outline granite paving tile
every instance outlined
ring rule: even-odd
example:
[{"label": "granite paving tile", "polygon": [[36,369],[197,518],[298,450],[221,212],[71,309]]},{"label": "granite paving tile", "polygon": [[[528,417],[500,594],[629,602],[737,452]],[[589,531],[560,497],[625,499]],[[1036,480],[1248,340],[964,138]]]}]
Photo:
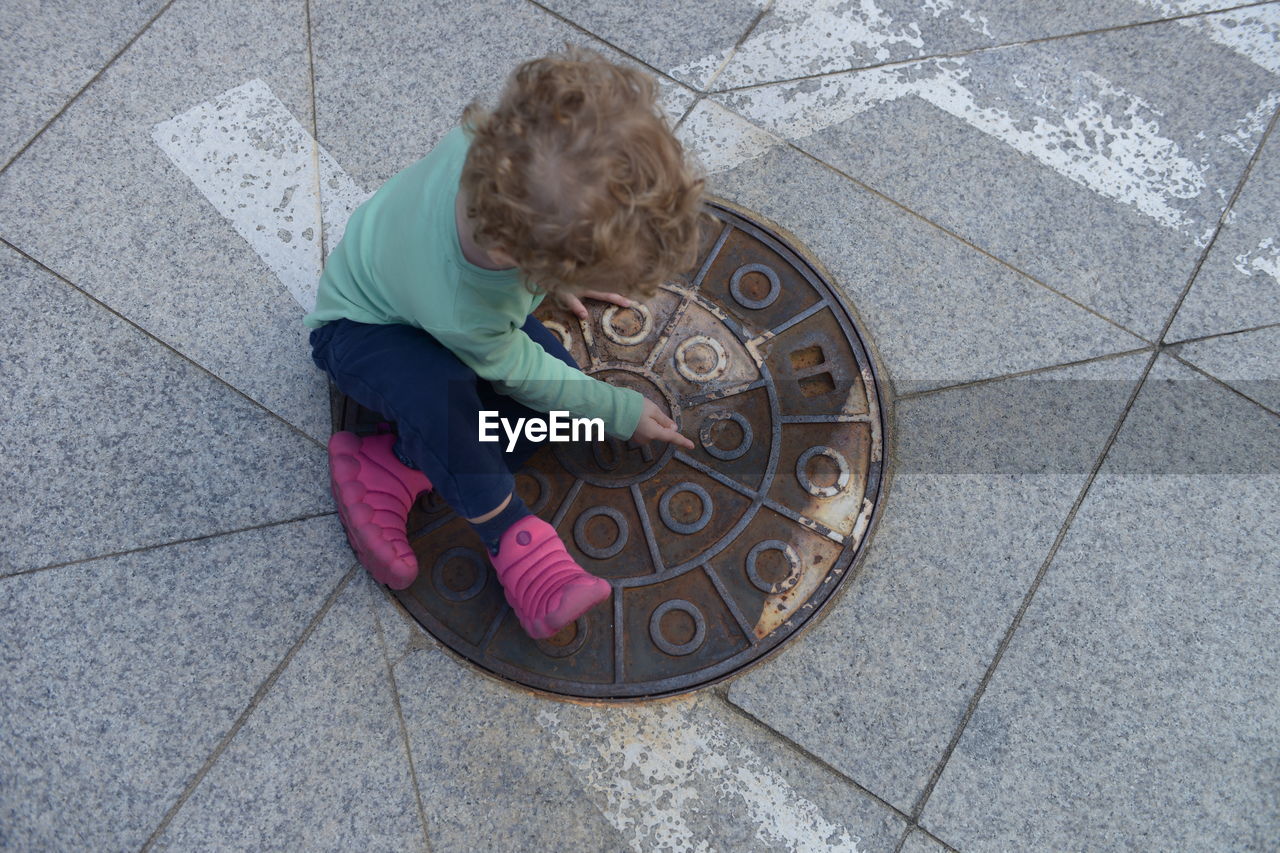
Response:
[{"label": "granite paving tile", "polygon": [[1280,135],[1273,130],[1265,143],[1235,204],[1167,333],[1166,342],[1237,331],[1280,322]]},{"label": "granite paving tile", "polygon": [[[1172,418],[1158,390],[1144,387],[1127,422],[1102,468],[924,810],[921,823],[966,850],[1057,849],[1266,850],[1280,837],[1277,774],[1280,763],[1280,647],[1274,627],[1280,619],[1280,587],[1275,570],[1280,539],[1280,471],[1249,471],[1259,458],[1280,458],[1280,419],[1222,388],[1162,355],[1148,383],[1198,382],[1218,404]],[[1171,470],[1159,444],[1184,442],[1190,434],[1246,419],[1257,422],[1234,429],[1235,442],[1219,442],[1221,474],[1198,473],[1190,466]]]},{"label": "granite paving tile", "polygon": [[106,0],[102,2],[67,0],[54,4],[23,0],[10,0],[0,5],[0,132],[0,166],[7,163],[164,5],[165,0]]},{"label": "granite paving tile", "polygon": [[623,4],[601,0],[544,0],[543,5],[629,53],[697,89],[702,89],[716,73],[731,49],[749,30],[756,19],[769,5],[765,0],[717,0],[713,2],[687,3],[676,0],[662,0],[641,4]]},{"label": "granite paving tile", "polygon": [[[912,0],[878,0],[854,4],[838,0],[778,0],[729,60],[712,88],[721,89],[760,84],[1029,40],[1047,38],[1229,7],[1236,4],[1220,2],[1149,0],[1101,0],[1066,2],[1034,0],[1013,5],[995,0],[916,2]],[[1267,11],[1245,10],[1234,14],[1233,27],[1265,26]],[[1196,18],[1183,24],[1215,35],[1228,27],[1220,16],[1211,23]],[[723,62],[730,52],[724,48],[693,67],[710,64],[712,57]]]},{"label": "granite paving tile", "polygon": [[710,172],[709,191],[763,215],[794,235],[828,269],[864,323],[899,393],[1054,365],[1140,347],[1142,341],[983,254],[760,131],[712,102],[702,101],[681,128],[681,136]]},{"label": "granite paving tile", "polygon": [[0,542],[0,574],[330,511],[324,449],[9,248],[0,246],[0,275],[8,308],[0,318],[0,454]]},{"label": "granite paving tile", "polygon": [[299,305],[259,257],[152,139],[154,126],[245,82],[260,78],[305,128],[311,123],[305,4],[302,0],[273,0],[251,4],[178,0],[0,177],[0,235],[156,336],[318,439],[328,436],[327,393],[322,376],[310,361]]},{"label": "granite paving tile", "polygon": [[[315,64],[317,125],[320,142],[366,190],[373,191],[397,172],[425,155],[460,120],[463,110],[473,99],[492,106],[508,76],[520,63],[562,49],[567,42],[597,50],[613,61],[637,68],[637,63],[525,0],[490,0],[461,4],[439,4],[423,10],[418,4],[372,0],[315,0],[311,4]],[[663,108],[674,125],[693,102],[695,94],[672,80],[659,78]],[[369,20],[379,20],[378,31],[370,29]],[[396,39],[383,38],[383,32],[395,32]]]},{"label": "granite paving tile", "polygon": [[831,772],[799,755],[766,730],[730,710],[712,691],[665,701],[625,705],[563,703],[493,679],[437,649],[413,651],[396,670],[434,850],[541,850],[552,844],[574,850],[732,849],[746,851],[788,849],[891,851],[905,827],[904,819]]},{"label": "granite paving tile", "polygon": [[353,562],[339,526],[329,517],[275,526],[0,579],[0,767],[0,847],[28,850],[98,850],[139,848],[304,629]]},{"label": "granite paving tile", "polygon": [[379,590],[367,573],[359,570],[158,840],[157,850],[271,849],[411,851],[427,849],[404,740],[371,607]]},{"label": "granite paving tile", "polygon": [[728,699],[906,813],[913,808],[957,729],[971,698],[1145,366],[1148,356],[1140,353],[1012,379],[929,394],[899,402],[895,408],[893,470],[883,514],[863,562],[824,617],[774,659],[733,680]]},{"label": "granite paving tile", "polygon": [[1172,347],[1169,351],[1220,379],[1254,400],[1274,411],[1280,412],[1280,325],[1258,330],[1209,338]]},{"label": "granite paving tile", "polygon": [[721,103],[1061,292],[1150,340],[1159,335],[1280,99],[1280,70],[1272,56],[1248,53],[1259,38],[1274,46],[1280,36],[1280,6],[1267,7],[1268,31],[1241,30],[1237,51],[1190,27],[1170,22],[763,87],[719,96]]}]

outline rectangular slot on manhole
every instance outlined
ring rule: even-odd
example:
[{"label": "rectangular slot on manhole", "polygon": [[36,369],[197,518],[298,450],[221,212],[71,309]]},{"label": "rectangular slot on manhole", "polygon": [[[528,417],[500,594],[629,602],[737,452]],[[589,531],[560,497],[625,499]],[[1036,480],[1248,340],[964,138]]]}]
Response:
[{"label": "rectangular slot on manhole", "polygon": [[799,380],[799,386],[803,395],[810,398],[829,393],[835,390],[835,383],[831,373],[823,373],[804,378]]},{"label": "rectangular slot on manhole", "polygon": [[793,370],[797,371],[807,368],[815,367],[825,362],[825,356],[822,349],[818,344],[790,352],[790,358]]}]

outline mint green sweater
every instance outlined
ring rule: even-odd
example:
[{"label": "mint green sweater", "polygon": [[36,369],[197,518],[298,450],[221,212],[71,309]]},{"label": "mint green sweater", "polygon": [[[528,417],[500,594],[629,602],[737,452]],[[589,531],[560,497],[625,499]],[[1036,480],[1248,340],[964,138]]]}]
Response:
[{"label": "mint green sweater", "polygon": [[629,439],[638,424],[644,399],[638,392],[594,380],[549,354],[520,329],[542,298],[525,288],[516,270],[486,270],[465,260],[459,243],[454,213],[461,172],[470,141],[461,126],[448,133],[427,156],[396,174],[352,214],[343,238],[330,254],[319,284],[315,309],[303,321],[311,328],[342,318],[366,324],[407,324],[424,329],[497,390],[538,411],[566,410],[579,417],[603,418],[608,434]]}]

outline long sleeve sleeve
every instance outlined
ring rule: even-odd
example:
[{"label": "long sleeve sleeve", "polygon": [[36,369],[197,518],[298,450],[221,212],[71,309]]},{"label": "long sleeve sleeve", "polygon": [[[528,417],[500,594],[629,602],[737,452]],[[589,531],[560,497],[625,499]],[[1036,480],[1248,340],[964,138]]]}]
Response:
[{"label": "long sleeve sleeve", "polygon": [[638,424],[643,406],[643,396],[632,389],[616,387],[590,377],[548,353],[520,329],[509,326],[505,329],[480,326],[457,332],[435,332],[436,337],[482,378],[492,383],[497,390],[538,411],[566,410],[576,417],[602,418],[607,433],[622,439],[631,438]]}]

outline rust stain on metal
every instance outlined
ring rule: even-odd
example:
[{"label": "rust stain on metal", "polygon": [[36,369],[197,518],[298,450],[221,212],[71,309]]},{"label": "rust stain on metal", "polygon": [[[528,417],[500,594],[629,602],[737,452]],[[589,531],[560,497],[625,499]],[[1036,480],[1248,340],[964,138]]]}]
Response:
[{"label": "rust stain on metal", "polygon": [[[410,518],[411,540],[421,568],[417,582],[395,596],[440,643],[493,676],[549,695],[591,703],[668,697],[721,680],[765,658],[823,609],[855,565],[875,522],[883,489],[885,425],[871,352],[835,289],[797,246],[729,207],[716,205],[695,273],[667,283],[641,308],[592,303],[586,320],[548,303],[536,313],[590,375],[637,390],[677,420],[696,448],[690,451],[611,440],[596,444],[547,446],[517,475],[517,490],[534,512],[554,524],[575,560],[613,586],[613,597],[549,639],[533,641],[519,628],[468,526],[437,500],[423,500]],[[339,429],[376,424],[381,417],[343,399],[334,406]]]},{"label": "rust stain on metal", "polygon": [[806,548],[803,543],[791,542],[792,547],[796,554],[796,565],[793,569],[795,579],[789,588],[765,598],[758,620],[753,629],[756,638],[764,638],[777,630],[797,614],[831,573],[832,565],[824,553],[812,547]]}]

